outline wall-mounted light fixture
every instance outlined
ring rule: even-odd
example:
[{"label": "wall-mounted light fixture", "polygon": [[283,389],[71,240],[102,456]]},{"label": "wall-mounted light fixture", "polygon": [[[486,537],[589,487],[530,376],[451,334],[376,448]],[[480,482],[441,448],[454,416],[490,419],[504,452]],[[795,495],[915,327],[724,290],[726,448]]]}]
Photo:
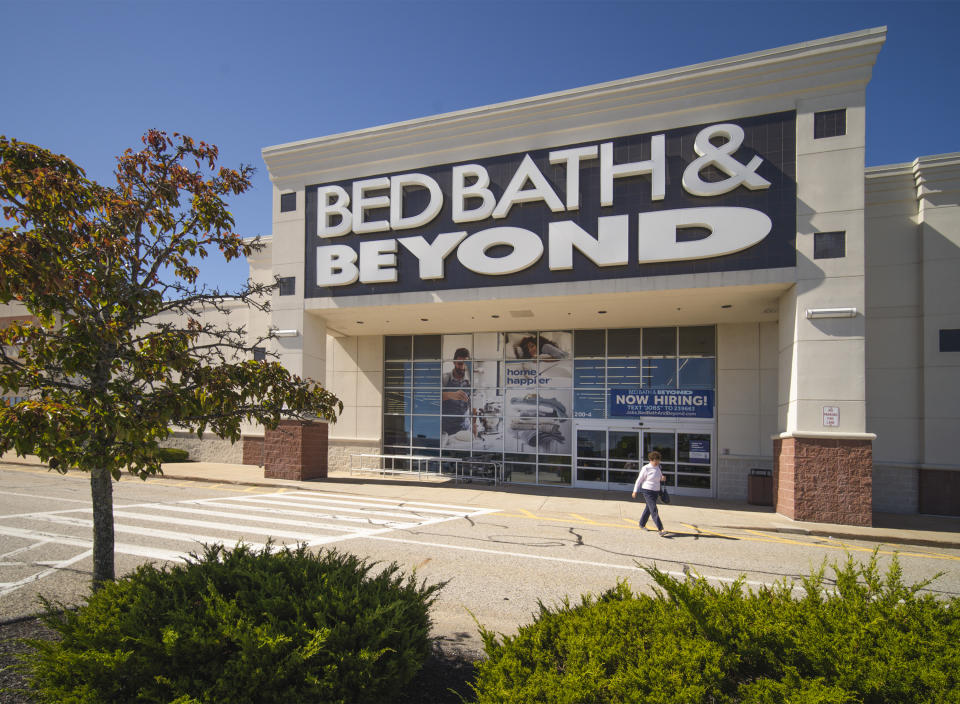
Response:
[{"label": "wall-mounted light fixture", "polygon": [[295,337],[299,335],[299,331],[296,329],[276,329],[272,330],[274,337]]},{"label": "wall-mounted light fixture", "polygon": [[837,318],[846,318],[855,317],[858,312],[856,307],[846,307],[844,308],[828,308],[806,309],[806,319]]}]

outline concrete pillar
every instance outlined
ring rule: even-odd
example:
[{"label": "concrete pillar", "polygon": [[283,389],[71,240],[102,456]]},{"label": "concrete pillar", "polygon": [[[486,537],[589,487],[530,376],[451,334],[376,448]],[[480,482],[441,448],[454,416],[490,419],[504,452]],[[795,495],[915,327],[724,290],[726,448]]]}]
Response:
[{"label": "concrete pillar", "polygon": [[[863,90],[799,102],[797,120],[797,284],[780,299],[779,412],[780,433],[774,439],[774,478],[776,511],[797,520],[869,525],[872,520],[872,436],[866,432],[865,287],[864,206],[864,127]],[[846,109],[846,134],[815,140],[813,122],[816,111]],[[815,257],[817,233],[842,232],[846,243],[841,257]],[[852,310],[850,317],[829,312],[839,309]]]}]

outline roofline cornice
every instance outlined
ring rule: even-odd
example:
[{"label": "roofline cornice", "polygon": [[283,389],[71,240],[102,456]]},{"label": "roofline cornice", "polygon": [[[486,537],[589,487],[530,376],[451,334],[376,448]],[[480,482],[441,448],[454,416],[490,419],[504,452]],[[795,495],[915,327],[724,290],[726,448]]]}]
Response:
[{"label": "roofline cornice", "polygon": [[[501,134],[519,125],[536,123],[540,133],[557,129],[579,114],[596,113],[615,121],[617,111],[628,105],[635,115],[665,114],[723,102],[734,87],[761,86],[770,93],[781,92],[790,80],[818,75],[817,88],[835,86],[840,90],[865,85],[886,35],[885,26],[723,59],[521,99],[267,147],[261,151],[272,180],[277,182],[317,173],[317,165],[332,160],[339,164],[348,159],[358,164],[389,160],[391,150],[441,137],[479,143],[496,142]],[[445,163],[439,147],[437,159],[428,163]],[[805,90],[794,88],[799,96]]]}]

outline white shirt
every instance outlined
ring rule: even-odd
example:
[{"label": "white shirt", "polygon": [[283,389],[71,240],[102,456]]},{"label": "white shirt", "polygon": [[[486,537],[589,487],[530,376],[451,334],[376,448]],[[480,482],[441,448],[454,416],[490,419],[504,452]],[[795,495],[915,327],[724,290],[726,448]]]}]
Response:
[{"label": "white shirt", "polygon": [[651,490],[659,491],[663,475],[659,466],[648,463],[641,469],[634,485],[633,492],[635,493],[641,488]]}]

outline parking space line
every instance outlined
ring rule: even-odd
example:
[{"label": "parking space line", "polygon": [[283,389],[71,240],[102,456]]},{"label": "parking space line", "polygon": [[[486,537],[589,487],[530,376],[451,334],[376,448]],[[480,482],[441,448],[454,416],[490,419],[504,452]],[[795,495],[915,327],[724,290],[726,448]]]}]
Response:
[{"label": "parking space line", "polygon": [[55,563],[49,568],[43,571],[22,579],[16,582],[5,584],[0,587],[0,597],[4,596],[22,587],[40,580],[55,573],[60,570],[80,561],[92,556],[92,549],[89,549],[71,558]]}]

